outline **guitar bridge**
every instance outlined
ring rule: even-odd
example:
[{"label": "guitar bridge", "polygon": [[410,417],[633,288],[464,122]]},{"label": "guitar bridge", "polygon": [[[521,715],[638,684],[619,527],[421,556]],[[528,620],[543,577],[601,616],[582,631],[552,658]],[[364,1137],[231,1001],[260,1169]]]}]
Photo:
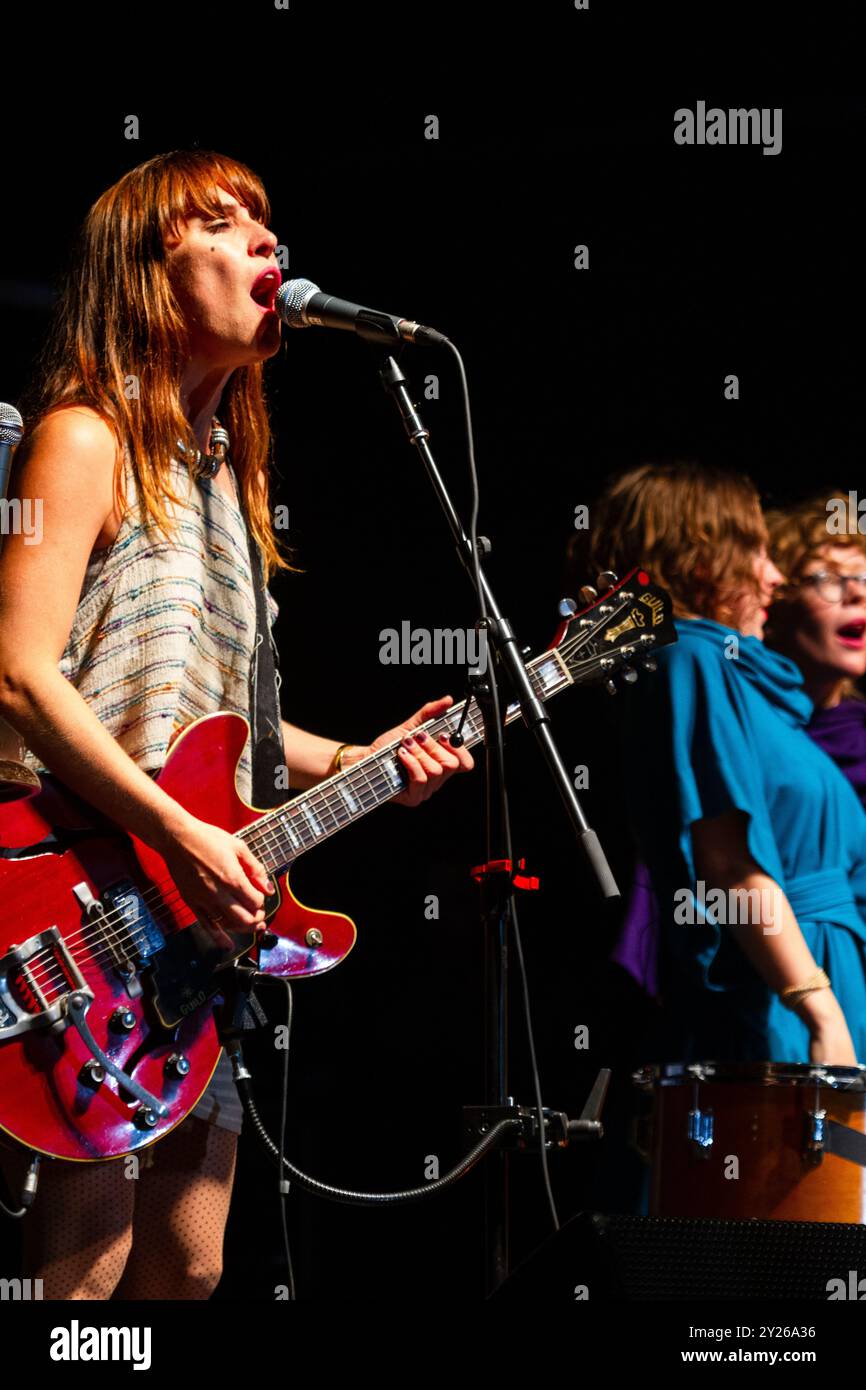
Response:
[{"label": "guitar bridge", "polygon": [[38,1028],[65,1026],[64,1003],[67,990],[63,991],[50,1003],[38,982],[30,963],[38,956],[40,973],[50,968],[52,976],[52,991],[56,992],[57,986],[54,982],[59,971],[69,990],[88,993],[86,983],[64,942],[59,928],[53,926],[30,937],[22,945],[13,945],[0,959],[0,1042]]}]

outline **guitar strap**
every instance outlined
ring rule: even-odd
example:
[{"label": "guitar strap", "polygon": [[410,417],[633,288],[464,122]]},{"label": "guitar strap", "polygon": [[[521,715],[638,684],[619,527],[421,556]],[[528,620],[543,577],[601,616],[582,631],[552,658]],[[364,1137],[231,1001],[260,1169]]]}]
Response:
[{"label": "guitar strap", "polygon": [[279,679],[276,666],[276,649],[271,636],[267,609],[266,586],[261,554],[244,512],[248,547],[256,608],[256,647],[250,670],[250,694],[249,703],[251,730],[252,800],[255,807],[271,810],[286,800],[286,793],[277,786],[277,770],[285,767],[279,695]]}]

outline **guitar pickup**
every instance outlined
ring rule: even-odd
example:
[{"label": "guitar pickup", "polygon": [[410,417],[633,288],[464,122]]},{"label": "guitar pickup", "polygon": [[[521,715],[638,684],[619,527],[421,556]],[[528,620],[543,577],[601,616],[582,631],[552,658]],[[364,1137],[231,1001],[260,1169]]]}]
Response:
[{"label": "guitar pickup", "polygon": [[145,902],[143,895],[131,879],[118,881],[103,891],[103,899],[110,909],[118,915],[128,938],[128,945],[133,955],[137,957],[140,963],[145,963],[165,946],[165,938]]}]

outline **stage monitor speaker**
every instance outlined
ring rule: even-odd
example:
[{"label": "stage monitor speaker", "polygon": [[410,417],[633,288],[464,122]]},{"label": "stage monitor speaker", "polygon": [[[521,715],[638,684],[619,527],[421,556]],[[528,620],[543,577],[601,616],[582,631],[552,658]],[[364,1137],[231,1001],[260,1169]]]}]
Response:
[{"label": "stage monitor speaker", "polygon": [[758,1299],[829,1300],[832,1280],[843,1280],[847,1298],[866,1296],[866,1226],[845,1223],[647,1217],[580,1213],[534,1252],[491,1297],[498,1300],[572,1301],[583,1296],[593,1300],[616,1301]]}]

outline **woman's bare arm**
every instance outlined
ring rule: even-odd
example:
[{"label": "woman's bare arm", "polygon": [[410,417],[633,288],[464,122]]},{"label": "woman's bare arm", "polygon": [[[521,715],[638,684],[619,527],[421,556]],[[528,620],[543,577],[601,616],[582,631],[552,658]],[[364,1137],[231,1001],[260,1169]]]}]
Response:
[{"label": "woman's bare arm", "polygon": [[228,915],[239,926],[257,919],[268,875],[241,841],[193,817],[170,798],[123,750],[57,666],[70,632],[90,552],[114,509],[113,482],[117,447],[110,427],[86,407],[53,412],[37,428],[15,476],[17,496],[42,500],[42,539],[38,545],[25,545],[23,535],[9,535],[0,555],[0,714],[23,738],[29,749],[78,794],[164,855],[183,898],[203,915]]},{"label": "woman's bare arm", "polygon": [[[735,933],[738,944],[772,991],[778,993],[789,985],[798,985],[816,973],[818,968],[782,887],[758,867],[748,850],[746,814],[737,810],[702,820],[691,825],[696,872],[709,888],[719,888],[726,892],[756,890],[757,912],[743,912],[744,920],[726,927]],[[812,1042],[812,1061],[830,1061],[837,1065],[853,1064],[856,1060],[853,1043],[839,1003],[832,991],[824,988],[806,995],[795,1010],[809,1029]]]}]

